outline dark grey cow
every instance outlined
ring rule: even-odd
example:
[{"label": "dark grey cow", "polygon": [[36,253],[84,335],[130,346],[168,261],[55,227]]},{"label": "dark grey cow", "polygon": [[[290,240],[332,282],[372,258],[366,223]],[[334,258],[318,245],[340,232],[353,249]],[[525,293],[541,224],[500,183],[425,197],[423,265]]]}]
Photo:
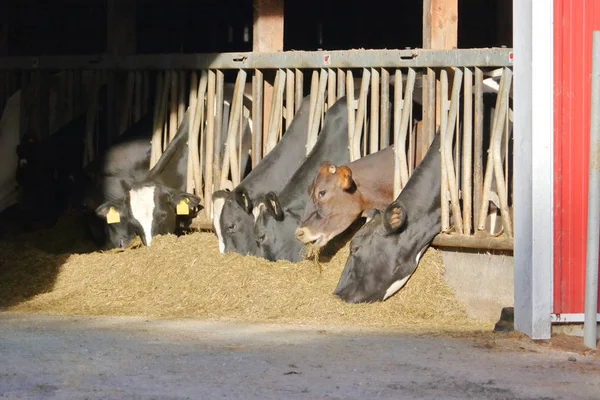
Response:
[{"label": "dark grey cow", "polygon": [[236,252],[242,254],[256,254],[257,250],[253,228],[254,220],[252,213],[254,202],[262,196],[272,190],[281,190],[306,158],[305,150],[308,128],[309,106],[309,99],[307,95],[303,101],[291,124],[279,142],[233,191],[221,190],[213,193],[213,225],[219,241],[219,249],[221,253],[230,252]]},{"label": "dark grey cow", "polygon": [[348,136],[347,101],[346,97],[342,97],[327,111],[322,128],[317,141],[308,158],[296,172],[279,195],[272,191],[267,194],[254,210],[255,218],[255,234],[259,250],[258,255],[272,261],[279,260],[298,261],[302,259],[300,252],[304,245],[297,240],[294,234],[309,197],[308,187],[319,169],[321,163],[327,160],[335,164],[344,164],[349,162],[348,145]]},{"label": "dark grey cow", "polygon": [[350,245],[350,253],[334,294],[349,303],[355,303],[383,301],[395,293],[404,286],[416,268],[420,258],[436,235],[440,232],[441,226],[440,192],[441,172],[440,135],[438,134],[421,163],[417,167],[404,188],[395,201],[390,204],[384,212],[373,210],[369,213],[368,220],[352,239]]}]

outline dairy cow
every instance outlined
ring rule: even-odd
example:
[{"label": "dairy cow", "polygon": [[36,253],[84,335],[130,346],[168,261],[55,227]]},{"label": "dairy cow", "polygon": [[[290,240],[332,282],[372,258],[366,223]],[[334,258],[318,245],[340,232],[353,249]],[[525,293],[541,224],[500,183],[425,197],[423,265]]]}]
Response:
[{"label": "dairy cow", "polygon": [[128,239],[127,235],[133,232],[141,238],[144,245],[150,246],[153,236],[170,233],[174,233],[177,225],[177,206],[183,206],[187,213],[199,205],[199,198],[192,194],[186,193],[189,127],[189,108],[176,134],[156,164],[141,181],[129,184],[124,180],[119,181],[126,196],[117,200],[106,201],[96,208],[96,214],[109,225],[108,242],[113,245],[125,245],[121,242]]},{"label": "dairy cow", "polygon": [[382,212],[375,209],[369,213],[368,220],[354,236],[350,244],[350,253],[339,281],[334,293],[347,303],[356,303],[382,301],[388,298],[404,286],[416,268],[420,258],[436,235],[440,232],[441,224],[440,194],[441,172],[440,135],[437,134],[425,157],[415,170],[399,196]]},{"label": "dairy cow", "polygon": [[295,233],[296,238],[304,244],[312,242],[318,247],[322,247],[334,237],[344,231],[357,219],[365,216],[372,208],[383,209],[393,200],[394,166],[394,149],[392,145],[382,150],[359,159],[346,165],[337,166],[329,161],[323,163],[319,169],[309,188],[310,195]]},{"label": "dairy cow", "polygon": [[271,261],[282,260],[299,261],[302,257],[300,253],[303,245],[294,238],[294,233],[309,197],[307,187],[324,160],[329,160],[334,163],[345,163],[349,161],[348,146],[348,136],[347,101],[346,97],[342,97],[328,110],[323,123],[323,127],[314,146],[306,160],[293,176],[279,195],[272,190],[261,200],[253,211],[255,215],[255,236],[259,250],[258,255]]},{"label": "dairy cow", "polygon": [[233,191],[221,190],[213,193],[213,221],[214,229],[219,241],[219,249],[221,253],[230,252],[236,252],[242,254],[256,254],[257,248],[253,229],[254,219],[252,214],[253,206],[257,199],[272,190],[281,190],[306,158],[305,149],[308,130],[309,104],[309,99],[307,95],[303,100],[299,109],[290,125],[278,143]]}]

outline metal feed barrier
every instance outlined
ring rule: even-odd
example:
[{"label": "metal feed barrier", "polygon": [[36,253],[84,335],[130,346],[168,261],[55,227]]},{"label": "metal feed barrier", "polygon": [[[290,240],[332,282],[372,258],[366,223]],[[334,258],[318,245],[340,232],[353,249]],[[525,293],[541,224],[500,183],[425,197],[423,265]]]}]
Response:
[{"label": "metal feed barrier", "polygon": [[[351,161],[395,143],[395,162],[394,193],[399,193],[426,152],[438,128],[442,137],[442,230],[434,241],[434,245],[458,247],[513,250],[512,234],[510,148],[512,140],[510,97],[512,72],[512,49],[440,50],[375,50],[316,52],[195,54],[191,55],[142,55],[119,57],[72,57],[4,58],[0,64],[0,101],[4,102],[21,84],[25,94],[21,104],[35,104],[31,121],[45,120],[41,114],[50,110],[41,106],[40,94],[48,96],[48,84],[43,92],[42,77],[58,79],[56,104],[66,104],[66,120],[87,111],[86,160],[91,161],[98,152],[98,129],[99,89],[105,88],[107,126],[119,135],[152,108],[154,112],[151,166],[156,162],[182,122],[186,107],[190,107],[190,153],[188,169],[188,191],[201,197],[205,207],[204,224],[209,224],[211,216],[211,193],[221,188],[234,187],[244,178],[241,168],[241,124],[244,116],[252,119],[252,167],[256,166],[285,133],[308,89],[310,97],[309,132],[306,147],[307,155],[315,143],[326,110],[340,97],[347,95],[349,99],[348,121],[349,153]],[[226,76],[236,80],[227,133],[222,128],[223,92]],[[484,134],[484,90],[498,92],[487,135]],[[252,110],[243,106],[244,91],[252,95]],[[216,150],[224,141],[228,145],[222,160]],[[412,99],[420,96],[418,111]],[[264,107],[268,102],[271,108],[266,113]],[[360,95],[354,99],[355,88]]]}]

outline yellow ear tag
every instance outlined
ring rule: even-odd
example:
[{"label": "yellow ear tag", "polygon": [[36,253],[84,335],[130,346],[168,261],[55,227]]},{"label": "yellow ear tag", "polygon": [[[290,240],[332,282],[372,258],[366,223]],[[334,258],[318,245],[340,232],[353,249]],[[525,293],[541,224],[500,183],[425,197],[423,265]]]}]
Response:
[{"label": "yellow ear tag", "polygon": [[186,198],[181,200],[180,201],[176,207],[177,215],[189,215],[190,211],[187,202],[189,202],[189,199]]},{"label": "yellow ear tag", "polygon": [[120,221],[120,215],[118,211],[116,211],[114,207],[110,207],[110,208],[106,216],[107,223],[110,224],[119,223]]}]

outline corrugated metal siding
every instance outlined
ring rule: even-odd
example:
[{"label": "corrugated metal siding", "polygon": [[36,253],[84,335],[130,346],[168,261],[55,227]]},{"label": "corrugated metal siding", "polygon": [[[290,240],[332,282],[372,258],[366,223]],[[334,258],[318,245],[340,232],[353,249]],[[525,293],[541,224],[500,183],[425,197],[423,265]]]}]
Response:
[{"label": "corrugated metal siding", "polygon": [[555,166],[554,253],[554,313],[582,313],[584,308],[587,214],[587,196],[589,147],[591,64],[592,31],[600,29],[600,0],[554,0],[554,58],[555,108],[554,122]]}]

